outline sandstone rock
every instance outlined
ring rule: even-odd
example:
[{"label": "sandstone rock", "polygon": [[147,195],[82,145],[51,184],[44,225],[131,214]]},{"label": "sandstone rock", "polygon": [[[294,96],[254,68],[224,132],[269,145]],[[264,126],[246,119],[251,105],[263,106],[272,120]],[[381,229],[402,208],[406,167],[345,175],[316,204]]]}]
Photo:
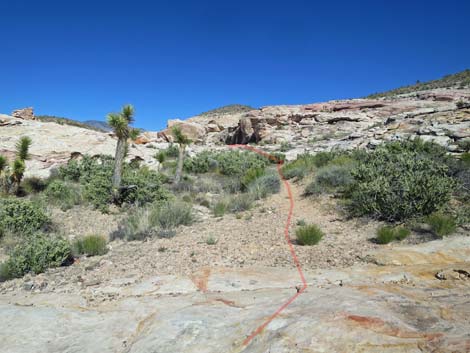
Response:
[{"label": "sandstone rock", "polygon": [[229,134],[226,140],[226,144],[246,144],[250,142],[254,141],[254,134],[255,130],[253,128],[252,123],[250,118],[245,117],[245,118],[240,119],[238,126],[233,131],[229,131]]},{"label": "sandstone rock", "polygon": [[218,124],[217,121],[213,120],[210,120],[206,126],[206,131],[209,132],[219,132],[224,130],[224,128],[223,126]]},{"label": "sandstone rock", "polygon": [[11,353],[47,352],[125,352],[134,353],[157,352],[200,353],[227,352],[364,352],[408,352],[466,352],[470,343],[468,335],[470,331],[468,297],[470,278],[468,237],[456,237],[411,247],[385,248],[373,255],[381,265],[359,265],[339,270],[322,270],[305,272],[307,287],[251,341],[245,342],[246,338],[259,327],[284,303],[299,292],[299,278],[296,270],[273,268],[230,269],[219,267],[203,268],[189,277],[166,276],[117,278],[111,283],[105,284],[96,279],[81,279],[82,292],[63,294],[49,290],[38,293],[25,291],[5,292],[0,297],[2,350]]},{"label": "sandstone rock", "polygon": [[26,120],[33,120],[35,119],[33,109],[32,107],[27,107],[29,108],[26,108],[15,110],[11,113],[12,117],[21,119]]},{"label": "sandstone rock", "polygon": [[197,123],[182,121],[177,119],[175,120],[169,120],[167,126],[169,127],[165,130],[160,132],[162,136],[164,136],[165,140],[169,142],[173,142],[173,138],[171,128],[175,126],[179,126],[184,134],[190,139],[194,142],[202,142],[205,136],[206,132],[205,128],[201,125]]}]

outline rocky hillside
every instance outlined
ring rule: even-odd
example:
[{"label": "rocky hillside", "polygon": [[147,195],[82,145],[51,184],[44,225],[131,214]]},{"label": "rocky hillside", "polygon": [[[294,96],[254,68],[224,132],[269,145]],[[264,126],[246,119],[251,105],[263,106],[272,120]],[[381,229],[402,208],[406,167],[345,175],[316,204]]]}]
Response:
[{"label": "rocky hillside", "polygon": [[[220,148],[227,144],[237,144],[258,143],[268,150],[283,150],[290,159],[305,151],[315,152],[334,149],[373,148],[384,141],[417,136],[427,141],[434,141],[444,146],[452,153],[461,153],[467,149],[470,136],[470,88],[460,88],[461,83],[454,74],[453,79],[444,79],[442,85],[452,82],[458,85],[450,88],[439,88],[376,98],[340,100],[312,104],[268,106],[257,109],[236,105],[210,111],[186,120],[169,120],[167,129],[159,132],[143,132],[130,148],[129,158],[142,160],[152,168],[158,166],[154,158],[156,148],[166,147],[172,140],[171,126],[180,125],[183,132],[195,142],[188,153],[193,153],[206,148]],[[91,130],[58,122],[47,122],[35,119],[31,109],[12,112],[12,116],[0,115],[0,153],[7,155],[12,154],[18,136],[27,135],[33,139],[32,157],[27,169],[30,174],[46,176],[51,168],[81,154],[113,154],[115,141],[111,133]],[[438,81],[431,81],[422,87],[435,87]]]}]

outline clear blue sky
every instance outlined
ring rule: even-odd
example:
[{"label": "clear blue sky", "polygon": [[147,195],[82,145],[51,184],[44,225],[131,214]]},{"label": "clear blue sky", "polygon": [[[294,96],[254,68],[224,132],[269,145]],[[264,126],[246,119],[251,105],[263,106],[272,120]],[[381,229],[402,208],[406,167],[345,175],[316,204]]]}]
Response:
[{"label": "clear blue sky", "polygon": [[185,118],[213,108],[232,103],[247,104],[257,107],[266,105],[309,103],[333,99],[357,97],[407,84],[441,77],[470,67],[470,1],[297,1],[222,1],[123,1],[75,0],[47,1],[1,0],[0,5],[0,112],[7,113],[17,107],[34,106],[36,113],[68,117],[80,120],[93,119],[103,120],[107,113],[119,109],[123,103],[133,103],[136,108],[137,126],[149,129],[161,129],[169,118]]}]

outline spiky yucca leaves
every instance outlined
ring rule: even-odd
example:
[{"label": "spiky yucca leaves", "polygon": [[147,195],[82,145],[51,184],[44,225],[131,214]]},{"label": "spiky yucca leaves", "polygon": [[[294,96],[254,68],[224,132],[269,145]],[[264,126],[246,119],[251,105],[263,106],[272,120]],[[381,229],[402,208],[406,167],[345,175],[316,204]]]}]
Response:
[{"label": "spiky yucca leaves", "polygon": [[128,126],[134,122],[134,108],[131,104],[123,106],[123,107],[120,113],[112,113],[108,114],[107,119],[108,124],[112,127],[114,132],[118,138],[118,141],[116,147],[114,171],[112,179],[113,187],[113,195],[115,202],[119,203],[121,191],[122,168],[127,148],[127,139],[136,137],[135,129]]},{"label": "spiky yucca leaves", "polygon": [[0,176],[7,166],[7,160],[4,156],[0,155]]},{"label": "spiky yucca leaves", "polygon": [[29,149],[32,143],[32,141],[29,137],[25,136],[22,136],[16,145],[16,149],[17,157],[19,160],[24,161],[29,159]]},{"label": "spiky yucca leaves", "polygon": [[180,182],[182,174],[184,158],[185,150],[186,146],[193,142],[188,137],[182,133],[181,127],[176,125],[172,129],[172,134],[174,138],[174,142],[178,144],[179,146],[178,162],[176,171],[175,180],[176,185]]}]

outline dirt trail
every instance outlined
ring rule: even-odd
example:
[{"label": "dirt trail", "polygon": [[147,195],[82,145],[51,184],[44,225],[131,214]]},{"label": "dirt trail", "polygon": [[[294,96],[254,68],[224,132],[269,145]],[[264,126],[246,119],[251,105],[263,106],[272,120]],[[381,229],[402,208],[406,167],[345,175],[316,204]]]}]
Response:
[{"label": "dirt trail", "polygon": [[[169,239],[152,239],[142,242],[113,241],[109,245],[111,249],[107,255],[84,259],[70,267],[55,269],[35,277],[54,284],[55,291],[74,291],[92,285],[111,283],[117,278],[130,278],[134,281],[156,275],[185,275],[190,276],[206,268],[222,267],[227,268],[272,267],[294,268],[292,257],[284,236],[284,229],[289,206],[289,200],[284,185],[279,193],[259,202],[256,207],[239,215],[228,214],[221,218],[215,218],[207,211],[199,216],[200,220],[191,226],[179,228],[176,237]],[[303,269],[307,270],[319,268],[347,267],[362,260],[359,259],[376,246],[367,239],[373,237],[377,225],[373,222],[363,223],[357,220],[345,220],[336,209],[336,201],[328,197],[312,198],[304,198],[302,194],[303,186],[290,182],[295,202],[291,228],[291,235],[296,253]],[[301,219],[308,223],[318,224],[325,231],[325,236],[317,246],[300,246],[295,244],[295,232],[296,222]],[[0,290],[10,287],[22,287],[24,282],[30,281],[28,276],[24,279],[19,279],[0,285]],[[83,226],[87,229],[92,228],[93,218],[82,218],[82,222],[92,222]],[[75,210],[70,210],[66,214],[58,215],[60,219],[65,219]],[[206,244],[209,237],[218,240],[215,245]]]}]

